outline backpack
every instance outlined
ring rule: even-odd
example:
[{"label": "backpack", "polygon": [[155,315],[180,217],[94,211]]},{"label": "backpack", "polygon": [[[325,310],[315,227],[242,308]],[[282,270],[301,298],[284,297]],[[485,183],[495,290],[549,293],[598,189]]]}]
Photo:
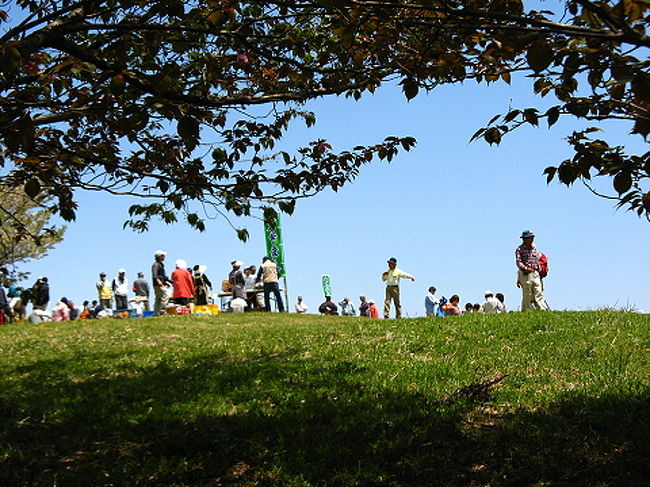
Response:
[{"label": "backpack", "polygon": [[548,264],[548,259],[545,253],[540,253],[539,258],[539,273],[541,278],[545,278],[548,274],[549,267]]}]

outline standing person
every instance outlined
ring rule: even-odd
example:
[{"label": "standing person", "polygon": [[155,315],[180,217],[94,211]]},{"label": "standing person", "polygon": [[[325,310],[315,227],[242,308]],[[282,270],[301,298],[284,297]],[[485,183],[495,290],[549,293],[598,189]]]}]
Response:
[{"label": "standing person", "polygon": [[35,306],[44,311],[46,310],[50,299],[48,277],[39,277],[36,282],[33,288],[34,290],[34,295],[33,302]]},{"label": "standing person", "polygon": [[503,304],[497,299],[491,291],[487,290],[484,292],[485,300],[480,308],[480,312],[486,314],[492,314],[505,313],[505,308]]},{"label": "standing person", "polygon": [[122,268],[118,270],[118,276],[113,279],[111,287],[115,298],[115,305],[116,309],[121,310],[128,309],[128,301],[127,297],[128,293],[128,280],[126,277],[126,270]]},{"label": "standing person", "polygon": [[382,274],[382,280],[386,282],[386,290],[383,314],[384,314],[384,319],[388,319],[390,310],[390,302],[393,301],[395,308],[396,318],[401,318],[401,312],[402,312],[400,300],[399,281],[402,278],[409,279],[415,282],[415,277],[397,268],[397,260],[393,257],[387,261],[389,269]]},{"label": "standing person", "polygon": [[369,308],[369,317],[374,318],[379,318],[379,313],[378,308],[375,303],[373,299],[369,299],[371,300],[368,300]]},{"label": "standing person", "polygon": [[161,250],[157,250],[154,254],[154,263],[152,266],[152,281],[154,288],[155,301],[154,304],[154,316],[161,315],[169,300],[169,295],[167,291],[167,287],[170,281],[165,272],[164,261],[167,253]]},{"label": "standing person", "polygon": [[439,299],[435,297],[436,288],[432,286],[428,290],[428,292],[425,298],[425,311],[427,317],[436,317],[436,308],[439,304]]},{"label": "standing person", "polygon": [[522,290],[522,301],[521,310],[526,311],[535,307],[541,310],[548,310],[543,294],[542,282],[539,271],[539,254],[534,243],[533,243],[535,236],[531,231],[527,230],[521,234],[522,244],[516,248],[515,255],[518,272],[518,282]]},{"label": "standing person", "polygon": [[209,292],[212,288],[211,280],[205,275],[206,265],[195,265],[193,268],[193,277],[195,289],[194,300],[195,305],[208,305],[208,296]]},{"label": "standing person", "polygon": [[307,313],[309,308],[308,307],[301,296],[298,296],[296,306],[295,304],[295,309],[296,313],[301,314]]},{"label": "standing person", "polygon": [[369,309],[369,304],[367,300],[366,299],[365,295],[360,295],[359,298],[360,302],[359,309],[359,316],[364,317],[368,317],[370,316]]},{"label": "standing person", "polygon": [[241,268],[243,265],[242,261],[237,260],[232,262],[232,269],[229,275],[229,281],[231,285],[233,298],[234,299],[238,298],[246,300],[246,293],[245,288],[246,282]]},{"label": "standing person", "polygon": [[341,313],[339,313],[343,316],[355,316],[356,314],[356,310],[353,303],[350,301],[349,297],[344,297],[343,300],[338,303],[341,309]]},{"label": "standing person", "polygon": [[104,272],[99,273],[99,281],[97,281],[96,286],[98,293],[98,298],[101,305],[104,309],[109,309],[113,306],[111,304],[113,295],[111,288]]},{"label": "standing person", "polygon": [[10,321],[13,316],[13,312],[9,304],[9,301],[5,292],[1,285],[0,288],[0,326]]},{"label": "standing person", "polygon": [[194,282],[190,273],[187,269],[187,263],[181,259],[175,261],[175,268],[171,275],[171,279],[173,288],[173,295],[174,303],[183,306],[187,306],[190,298],[192,298],[194,294]]},{"label": "standing person", "polygon": [[145,278],[143,272],[138,272],[137,278],[133,283],[132,289],[137,299],[143,307],[144,311],[149,311],[150,307],[149,303],[150,291],[149,285]]},{"label": "standing person", "polygon": [[273,292],[278,308],[279,312],[284,312],[285,308],[279,287],[277,265],[267,257],[263,257],[261,267],[258,276],[258,280],[262,280],[264,288],[264,302],[266,311],[271,311],[270,297],[270,293]]}]

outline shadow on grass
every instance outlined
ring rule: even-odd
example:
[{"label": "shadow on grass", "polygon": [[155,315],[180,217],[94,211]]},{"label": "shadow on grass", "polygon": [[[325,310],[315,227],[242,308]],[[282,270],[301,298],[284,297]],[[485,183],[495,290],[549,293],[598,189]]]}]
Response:
[{"label": "shadow on grass", "polygon": [[[48,361],[21,368],[21,390],[7,389],[0,395],[0,485],[50,486],[55,485],[319,485],[362,486],[487,485],[583,485],[622,486],[647,485],[650,405],[647,397],[589,397],[572,394],[540,411],[499,412],[496,408],[464,402],[446,404],[421,394],[368,391],[364,385],[365,370],[350,362],[315,365],[288,354],[261,355],[246,361],[233,361],[224,355],[205,356],[179,365],[165,364],[112,376],[98,369],[97,375],[77,382],[62,378],[67,362]],[[231,404],[231,410],[220,411],[225,405]]]}]

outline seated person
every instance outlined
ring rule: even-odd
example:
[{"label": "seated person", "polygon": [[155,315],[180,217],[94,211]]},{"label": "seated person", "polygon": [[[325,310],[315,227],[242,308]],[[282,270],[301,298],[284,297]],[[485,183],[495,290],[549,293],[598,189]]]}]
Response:
[{"label": "seated person", "polygon": [[338,315],[338,309],[335,303],[331,301],[331,296],[326,296],[325,301],[320,305],[318,309],[321,314],[326,315]]},{"label": "seated person", "polygon": [[462,314],[460,309],[459,304],[460,299],[458,295],[453,295],[446,304],[442,305],[442,309],[446,316],[452,316]]}]

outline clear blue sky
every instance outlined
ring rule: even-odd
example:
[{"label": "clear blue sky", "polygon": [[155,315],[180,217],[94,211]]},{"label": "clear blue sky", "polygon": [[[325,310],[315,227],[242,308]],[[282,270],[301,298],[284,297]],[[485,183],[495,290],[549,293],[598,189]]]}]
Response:
[{"label": "clear blue sky", "polygon": [[[468,143],[472,134],[495,114],[507,112],[508,107],[539,106],[540,100],[530,95],[530,84],[516,79],[512,85],[479,86],[473,83],[444,87],[407,103],[397,87],[387,87],[357,102],[342,98],[320,99],[307,106],[316,112],[318,122],[314,128],[292,127],[283,144],[295,148],[320,137],[328,139],[336,151],[349,149],[359,144],[371,144],[389,135],[416,136],[418,144],[410,153],[401,153],[391,164],[377,162],[364,167],[358,179],[336,193],[330,191],[298,203],[294,216],[282,216],[291,311],[297,295],[302,295],[314,313],[322,300],[321,275],[331,274],[335,301],[349,295],[357,304],[360,292],[382,304],[384,289],[380,276],[389,257],[397,257],[398,266],[418,279],[402,282],[402,299],[406,315],[424,316],[423,302],[428,286],[435,285],[440,295],[460,294],[461,304],[481,302],[484,289],[505,293],[507,306],[514,311],[520,304],[520,292],[515,286],[514,250],[524,229],[534,230],[538,247],[549,256],[550,272],[545,284],[547,301],[553,309],[593,309],[605,306],[640,308],[650,312],[650,223],[624,211],[615,211],[612,202],[597,198],[580,185],[568,188],[555,182],[547,186],[542,170],[572,155],[563,137],[584,124],[571,120],[561,121],[551,129],[525,127],[505,138],[500,147],[491,147],[481,141]],[[262,223],[253,219],[238,224],[250,229],[250,242],[241,244],[223,218],[209,222],[207,231],[200,234],[181,223],[173,226],[154,224],[149,232],[141,235],[121,228],[131,201],[100,194],[77,194],[80,209],[77,221],[70,225],[62,243],[41,260],[30,263],[25,269],[32,272],[31,284],[39,274],[49,277],[53,299],[65,296],[77,302],[97,298],[94,285],[100,270],[114,278],[118,268],[124,267],[131,282],[141,270],[149,277],[155,249],[168,251],[168,273],[177,258],[208,265],[207,274],[215,283],[226,277],[234,258],[258,265],[265,252]],[[647,151],[640,137],[628,135],[629,127],[621,124],[613,129],[609,141],[628,144],[632,150]]]}]

